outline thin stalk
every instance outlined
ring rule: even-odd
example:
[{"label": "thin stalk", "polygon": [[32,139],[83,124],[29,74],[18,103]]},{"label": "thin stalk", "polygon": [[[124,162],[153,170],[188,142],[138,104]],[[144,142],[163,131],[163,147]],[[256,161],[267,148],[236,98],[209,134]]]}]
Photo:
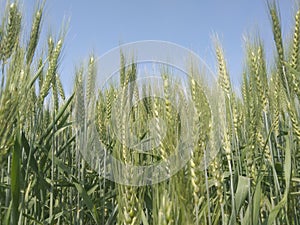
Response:
[{"label": "thin stalk", "polygon": [[[207,166],[206,155],[206,148],[204,148],[204,158],[205,174],[205,181],[207,196],[208,212],[208,224],[210,225],[212,224],[211,219],[210,204],[210,199],[209,188],[208,179],[207,168],[208,164]],[[196,208],[198,209],[198,205]]]},{"label": "thin stalk", "polygon": [[[275,188],[276,194],[279,194],[280,198],[282,198],[282,194],[281,194],[279,181],[276,170],[274,164],[275,166],[275,162],[273,153],[272,148],[273,150],[270,140],[270,135],[269,138],[268,136],[269,140],[268,139],[270,149],[270,153],[272,160],[272,169],[273,173],[272,173],[274,178],[276,189]],[[267,115],[265,111],[263,113],[265,124],[265,126],[267,134],[269,133],[269,127],[267,121]]]}]

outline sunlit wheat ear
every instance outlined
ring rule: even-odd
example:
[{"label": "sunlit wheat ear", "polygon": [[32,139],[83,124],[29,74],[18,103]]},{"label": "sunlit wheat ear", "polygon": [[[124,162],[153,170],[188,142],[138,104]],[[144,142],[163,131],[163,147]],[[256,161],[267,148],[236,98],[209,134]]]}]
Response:
[{"label": "sunlit wheat ear", "polygon": [[248,105],[249,107],[249,118],[248,137],[248,149],[246,155],[246,162],[248,175],[251,179],[255,178],[255,172],[256,174],[255,165],[255,156],[257,131],[258,120],[256,102],[255,104],[256,99],[253,97],[255,96],[253,90],[251,82],[250,81],[249,90],[251,96],[252,96]]},{"label": "sunlit wheat ear", "polygon": [[216,54],[218,65],[218,80],[219,84],[222,88],[224,92],[228,96],[230,96],[231,90],[231,84],[228,72],[223,50],[219,42],[217,41],[216,40],[215,47]]},{"label": "sunlit wheat ear", "polygon": [[262,131],[258,131],[257,135],[257,139],[260,146],[260,150],[261,149],[263,150],[262,154],[263,154],[265,160],[269,163],[273,162],[271,157],[269,145],[265,145],[266,141],[263,136],[261,132]]},{"label": "sunlit wheat ear", "polygon": [[80,69],[77,69],[76,73],[75,82],[75,94],[76,92],[75,99],[75,109],[74,107],[75,115],[75,122],[78,124],[82,124],[85,118],[85,96],[84,91],[85,91],[84,87],[83,74],[83,67],[80,67]]},{"label": "sunlit wheat ear", "polygon": [[260,42],[258,45],[257,54],[257,58],[259,70],[260,74],[257,77],[257,82],[261,83],[259,90],[260,99],[263,110],[265,111],[267,110],[268,102],[268,84],[265,58],[263,45],[260,40]]},{"label": "sunlit wheat ear", "polygon": [[298,117],[295,109],[293,105],[289,103],[288,104],[288,113],[289,113],[292,124],[292,127],[298,141],[299,143],[300,139],[300,126]]},{"label": "sunlit wheat ear", "polygon": [[112,108],[112,105],[115,100],[115,94],[116,96],[115,89],[112,87],[110,87],[105,97],[106,97],[106,115],[105,122],[106,126],[108,126],[110,122],[112,111],[111,112]]},{"label": "sunlit wheat ear", "polygon": [[65,93],[61,82],[60,78],[58,74],[56,74],[55,79],[56,79],[56,83],[59,94],[64,101],[66,97],[65,98]]},{"label": "sunlit wheat ear", "polygon": [[273,94],[272,102],[273,118],[273,122],[274,130],[276,137],[279,135],[279,130],[280,112],[281,108],[280,97],[280,89],[281,91],[280,84],[280,79],[277,73],[273,73],[271,80],[272,87],[274,91]]},{"label": "sunlit wheat ear", "polygon": [[280,76],[281,81],[287,95],[289,96],[290,94],[290,89],[291,83],[290,85],[291,80],[288,73],[286,73],[284,65],[284,60],[285,60],[283,43],[281,26],[280,22],[279,13],[277,10],[276,6],[274,3],[273,5],[269,4],[269,9],[271,17],[272,23],[273,34],[277,52],[278,56],[278,72]]},{"label": "sunlit wheat ear", "polygon": [[38,9],[35,14],[32,26],[30,35],[30,39],[27,47],[26,62],[28,66],[31,65],[34,55],[38,42],[40,33],[43,10],[44,9]]},{"label": "sunlit wheat ear", "polygon": [[173,207],[172,201],[171,201],[168,193],[166,191],[165,194],[164,192],[160,201],[161,201],[160,207],[161,206],[158,213],[158,224],[163,225],[169,225],[174,224],[174,215],[172,215],[172,205]]},{"label": "sunlit wheat ear", "polygon": [[218,154],[215,159],[213,161],[211,167],[212,175],[214,179],[215,186],[217,190],[217,196],[219,204],[223,204],[224,202],[224,195],[223,180],[224,180],[223,176],[223,172],[221,167],[222,165],[222,161],[221,163],[220,157]]},{"label": "sunlit wheat ear", "polygon": [[300,10],[298,10],[295,16],[295,22],[294,33],[293,40],[292,51],[291,60],[290,65],[291,63],[292,68],[297,70],[299,66],[299,56],[300,38]]},{"label": "sunlit wheat ear", "polygon": [[239,112],[238,109],[238,103],[239,103],[236,96],[234,95],[233,94],[232,108],[233,124],[235,134],[238,139],[238,130],[242,129],[241,128],[241,119],[240,119],[242,112]]},{"label": "sunlit wheat ear", "polygon": [[154,128],[156,132],[156,141],[158,145],[158,151],[160,155],[163,160],[167,160],[168,155],[167,154],[163,141],[162,132],[159,119],[160,117],[160,102],[158,97],[156,97],[153,102],[153,111],[155,123],[155,128]]},{"label": "sunlit wheat ear", "polygon": [[140,209],[139,208],[139,203],[137,197],[137,191],[138,191],[137,187],[125,186],[124,184],[123,186],[119,186],[119,190],[122,190],[119,192],[120,204],[121,207],[119,213],[120,213],[119,218],[119,224],[132,225],[138,225],[140,222],[138,213]]},{"label": "sunlit wheat ear", "polygon": [[284,53],[283,44],[281,27],[280,20],[278,13],[277,8],[275,4],[269,4],[269,10],[271,18],[273,32],[275,44],[276,44],[276,47],[280,62],[281,64],[284,60]]},{"label": "sunlit wheat ear", "polygon": [[103,144],[107,144],[106,130],[105,117],[105,113],[106,109],[105,106],[105,102],[104,97],[101,91],[100,91],[98,95],[97,104],[97,113],[96,111],[97,119],[97,127],[100,139]]},{"label": "sunlit wheat ear", "polygon": [[210,133],[211,111],[209,103],[203,87],[201,82],[195,80],[191,75],[190,82],[190,88],[191,92],[192,100],[195,106],[195,112],[193,120],[193,124],[194,124],[192,133],[193,147],[191,154],[191,158],[189,163],[190,175],[190,179],[192,188],[193,200],[193,212],[196,224],[199,224],[199,216],[201,192],[202,186],[205,179],[203,175],[204,160],[206,160],[204,152],[205,152],[208,144],[207,139]]},{"label": "sunlit wheat ear", "polygon": [[94,94],[95,90],[95,86],[97,71],[95,56],[91,55],[93,56],[90,56],[88,64],[87,82],[86,94],[88,103],[89,102],[90,102]]},{"label": "sunlit wheat ear", "polygon": [[[125,60],[123,55],[121,53],[121,57],[120,80],[121,86],[119,90],[119,94],[118,98],[120,102],[120,108],[125,112],[121,112],[119,122],[120,120],[121,138],[121,147],[116,151],[120,151],[121,158],[125,165],[129,165],[133,163],[133,159],[129,148],[127,145],[128,130],[126,130],[126,123],[131,121],[126,121],[127,115],[125,115],[127,109],[126,108],[128,104],[132,99],[128,97],[128,93],[132,94],[131,83],[135,81],[136,72],[134,63],[128,71],[125,67]],[[118,213],[117,224],[135,225],[140,224],[140,205],[143,201],[137,199],[138,188],[136,187],[124,185],[118,185],[118,201],[119,209]],[[108,114],[111,114],[111,106],[115,100],[115,93],[112,89],[107,92],[105,109]],[[133,179],[131,172],[127,171],[126,173],[128,177],[124,179]]]},{"label": "sunlit wheat ear", "polygon": [[232,147],[231,149],[230,137],[229,133],[225,131],[224,135],[223,136],[223,148],[226,155],[227,160],[230,161],[231,159]]},{"label": "sunlit wheat ear", "polygon": [[1,42],[2,60],[5,61],[10,57],[13,52],[13,48],[17,45],[21,28],[21,19],[22,17],[19,11],[18,7],[16,3],[12,3],[9,8],[8,20],[7,23],[4,37],[2,38]]},{"label": "sunlit wheat ear", "polygon": [[126,63],[125,61],[125,57],[123,53],[121,51],[120,53],[120,83],[121,87],[123,87],[125,83],[126,70],[125,63]]},{"label": "sunlit wheat ear", "polygon": [[200,155],[198,151],[200,151],[204,149],[199,147],[193,151],[191,156],[190,163],[190,167],[191,181],[193,189],[193,194],[195,205],[196,208],[198,206],[200,195],[199,197],[200,187],[200,177],[198,173],[199,169],[199,165],[201,162],[201,153]]},{"label": "sunlit wheat ear", "polygon": [[265,87],[263,83],[264,78],[261,70],[262,58],[261,60],[262,55],[260,47],[255,45],[253,46],[249,46],[248,48],[251,65],[251,73],[253,76],[253,85],[257,94],[259,102],[260,108],[264,111],[266,111],[267,107],[267,98],[265,92]]},{"label": "sunlit wheat ear", "polygon": [[298,10],[295,16],[295,23],[294,34],[293,38],[292,49],[291,58],[289,63],[291,67],[291,71],[289,71],[291,76],[291,80],[292,84],[291,83],[292,89],[292,91],[298,95],[299,98],[300,94],[300,82],[299,78],[296,74],[296,72],[299,68],[299,58],[300,38],[300,33],[299,35],[300,29],[300,10]]},{"label": "sunlit wheat ear", "polygon": [[45,79],[42,86],[40,93],[40,101],[43,101],[44,99],[47,95],[51,85],[51,83],[53,80],[56,74],[58,63],[59,57],[60,55],[63,42],[64,41],[60,40],[57,43],[57,44],[53,51],[51,56],[50,56],[48,69],[46,73]]},{"label": "sunlit wheat ear", "polygon": [[220,42],[218,39],[216,39],[214,45],[216,57],[218,73],[217,76],[218,81],[217,85],[221,88],[222,92],[227,98],[226,97],[226,102],[224,106],[225,111],[221,112],[223,114],[224,118],[221,119],[224,124],[225,127],[226,125],[229,130],[230,128],[230,134],[232,133],[231,129],[232,129],[231,125],[229,126],[231,119],[230,111],[229,109],[231,100],[230,100],[232,93],[232,88],[229,74],[226,61],[225,58],[224,52]]},{"label": "sunlit wheat ear", "polygon": [[54,110],[57,111],[59,106],[59,95],[57,87],[56,77],[55,75],[52,79],[51,83],[52,89],[53,102],[54,106]]},{"label": "sunlit wheat ear", "polygon": [[249,98],[249,83],[247,75],[245,71],[243,73],[243,80],[241,90],[242,98],[244,103],[247,103]]},{"label": "sunlit wheat ear", "polygon": [[165,72],[162,76],[163,80],[164,92],[164,96],[166,112],[167,120],[169,124],[171,123],[172,119],[171,105],[170,96],[170,79],[169,77]]},{"label": "sunlit wheat ear", "polygon": [[49,60],[48,58],[49,62],[50,60],[51,59],[54,48],[54,41],[52,37],[50,35],[48,38],[48,56]]}]

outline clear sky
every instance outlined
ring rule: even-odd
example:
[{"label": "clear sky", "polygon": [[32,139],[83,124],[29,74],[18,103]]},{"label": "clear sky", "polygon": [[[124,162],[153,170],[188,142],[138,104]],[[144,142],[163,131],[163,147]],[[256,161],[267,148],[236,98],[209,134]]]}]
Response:
[{"label": "clear sky", "polygon": [[[64,17],[70,18],[70,24],[65,44],[64,52],[60,69],[64,86],[70,91],[74,75],[74,66],[86,59],[92,51],[99,56],[122,43],[144,40],[161,40],[173,42],[191,49],[198,54],[216,71],[212,37],[215,32],[219,36],[224,48],[232,80],[236,84],[240,83],[244,57],[243,38],[245,34],[259,32],[266,44],[267,55],[271,54],[275,48],[272,39],[270,21],[266,1],[262,0],[169,0],[89,0],[85,1],[81,0],[47,0],[46,5],[46,15],[44,21],[45,28],[51,28],[54,34],[61,26]],[[283,0],[279,2],[284,34],[287,34],[293,25],[293,16],[295,9],[295,0]],[[35,8],[28,3],[33,1],[24,1],[25,8],[29,7]]]}]

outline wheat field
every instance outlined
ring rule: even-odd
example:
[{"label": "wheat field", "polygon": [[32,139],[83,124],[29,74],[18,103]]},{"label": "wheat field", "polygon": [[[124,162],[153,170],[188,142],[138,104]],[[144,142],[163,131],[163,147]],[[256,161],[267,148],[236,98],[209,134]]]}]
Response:
[{"label": "wheat field", "polygon": [[[215,54],[218,67],[218,83],[224,99],[224,113],[219,126],[223,127],[221,135],[216,136],[212,108],[204,91],[203,85],[195,85],[196,79],[189,79],[189,89],[196,112],[193,119],[196,128],[192,130],[192,140],[195,140],[189,162],[171,178],[159,183],[141,186],[119,184],[104,178],[85,161],[78,146],[77,122],[84,119],[83,106],[94,100],[98,138],[108,151],[125,164],[146,165],[165,160],[169,154],[175,153],[181,125],[176,111],[169,103],[168,98],[176,98],[179,104],[186,106],[191,104],[180,93],[174,97],[176,86],[167,72],[163,75],[165,99],[145,98],[134,107],[128,120],[121,116],[116,123],[121,133],[121,139],[126,139],[127,123],[137,126],[136,135],[141,141],[148,133],[144,122],[152,118],[153,131],[158,135],[158,143],[153,154],[132,151],[123,142],[119,140],[106,128],[112,126],[112,105],[120,95],[120,115],[127,102],[151,90],[151,85],[140,89],[135,86],[137,78],[137,66],[134,62],[130,68],[124,66],[127,59],[121,53],[120,78],[120,87],[111,86],[107,91],[93,94],[92,90],[98,68],[94,56],[90,56],[87,65],[77,66],[73,92],[67,97],[60,79],[59,68],[66,32],[49,35],[44,45],[39,45],[44,13],[43,3],[36,9],[28,37],[23,29],[24,20],[18,3],[7,3],[0,26],[0,213],[0,224],[7,225],[28,224],[68,224],[77,225],[100,224],[186,225],[245,224],[300,224],[300,50],[300,8],[295,14],[293,27],[287,39],[283,39],[286,35],[282,33],[278,7],[271,2],[268,6],[275,50],[272,63],[267,65],[264,44],[259,36],[249,37],[245,45],[246,50],[244,70],[239,94],[233,88],[223,49],[219,41],[215,41]],[[217,153],[204,170],[202,163],[208,147],[217,149]],[[159,137],[163,129],[157,115],[162,115],[167,122],[165,138]]]}]

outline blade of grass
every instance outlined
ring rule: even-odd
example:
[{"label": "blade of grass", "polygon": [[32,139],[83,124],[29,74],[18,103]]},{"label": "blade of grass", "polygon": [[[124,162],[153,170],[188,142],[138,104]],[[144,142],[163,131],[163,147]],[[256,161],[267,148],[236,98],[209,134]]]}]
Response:
[{"label": "blade of grass", "polygon": [[17,225],[18,223],[19,216],[19,212],[20,194],[21,186],[20,182],[21,176],[20,172],[21,166],[21,153],[22,145],[21,147],[20,137],[17,135],[16,139],[15,137],[15,142],[12,157],[12,161],[11,180],[11,185],[12,205],[12,217],[11,217],[13,225]]}]

